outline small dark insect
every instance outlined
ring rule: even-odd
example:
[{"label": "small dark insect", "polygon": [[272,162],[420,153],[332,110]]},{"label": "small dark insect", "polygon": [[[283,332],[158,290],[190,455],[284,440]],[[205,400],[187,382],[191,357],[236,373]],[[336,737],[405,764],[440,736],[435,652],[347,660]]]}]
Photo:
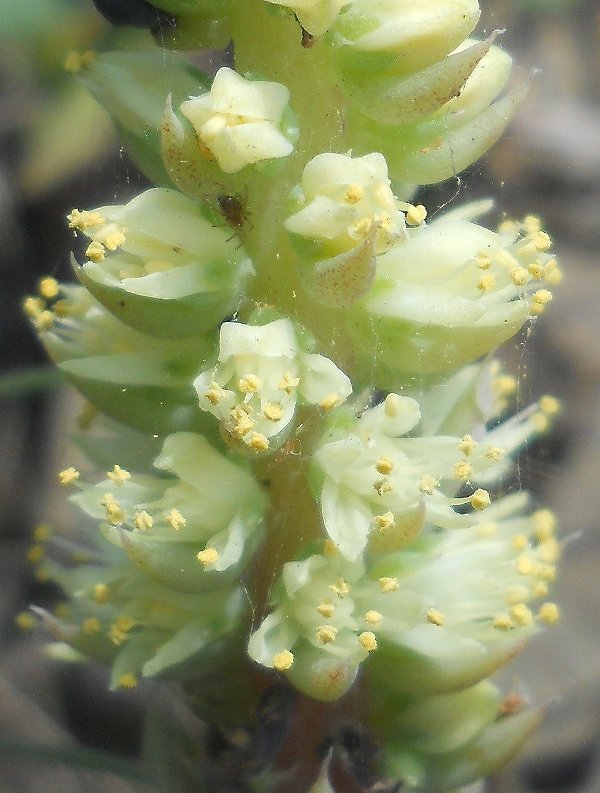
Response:
[{"label": "small dark insect", "polygon": [[145,0],[93,0],[97,9],[111,24],[119,26],[128,26],[148,29],[154,33],[159,33],[161,29],[175,26],[175,18]]},{"label": "small dark insect", "polygon": [[217,196],[216,200],[220,210],[228,223],[234,228],[239,229],[244,225],[246,218],[245,209],[239,197],[234,195],[229,195],[224,194]]}]

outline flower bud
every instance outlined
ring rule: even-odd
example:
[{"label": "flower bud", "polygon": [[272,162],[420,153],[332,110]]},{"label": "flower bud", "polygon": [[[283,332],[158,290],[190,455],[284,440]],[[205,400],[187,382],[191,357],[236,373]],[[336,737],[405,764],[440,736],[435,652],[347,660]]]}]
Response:
[{"label": "flower bud", "polygon": [[78,278],[103,305],[121,321],[142,332],[165,338],[185,337],[206,332],[216,327],[224,317],[236,309],[243,293],[245,281],[253,268],[243,251],[224,229],[214,227],[203,215],[198,205],[176,191],[156,188],[140,194],[127,204],[102,207],[91,213],[72,212],[70,216],[70,226],[82,232],[92,241],[85,252],[89,260],[75,270]]}]

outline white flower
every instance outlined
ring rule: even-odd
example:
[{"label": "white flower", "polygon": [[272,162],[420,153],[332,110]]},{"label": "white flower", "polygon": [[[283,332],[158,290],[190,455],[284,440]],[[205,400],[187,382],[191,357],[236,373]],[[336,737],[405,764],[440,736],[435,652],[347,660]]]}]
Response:
[{"label": "white flower", "polygon": [[289,90],[283,85],[275,82],[247,80],[228,67],[223,67],[216,73],[210,92],[189,99],[181,104],[181,112],[192,124],[201,143],[217,161],[224,173],[236,173],[248,165],[262,161],[287,156],[293,151],[293,145],[281,130],[282,119],[289,102]]},{"label": "white flower", "polygon": [[222,429],[230,441],[239,447],[259,453],[271,450],[281,444],[291,429],[297,402],[319,405],[325,411],[342,403],[352,391],[350,380],[328,359],[321,355],[303,352],[299,347],[292,323],[285,318],[260,326],[230,322],[222,324],[220,332],[220,348],[218,362],[214,368],[199,374],[194,383],[202,409],[211,413],[221,422]]},{"label": "white flower", "polygon": [[358,158],[336,153],[322,153],[313,158],[304,169],[301,185],[297,187],[294,196],[298,209],[284,223],[289,232],[318,242],[322,247],[322,258],[330,257],[357,246],[367,237],[373,226],[377,227],[375,249],[377,253],[384,251],[396,240],[403,237],[405,232],[405,216],[393,194],[384,157],[378,153],[371,153]]},{"label": "white flower", "polygon": [[266,0],[272,3],[284,6],[293,12],[304,29],[312,35],[319,36],[326,32],[336,19],[341,9],[350,4],[351,0]]}]

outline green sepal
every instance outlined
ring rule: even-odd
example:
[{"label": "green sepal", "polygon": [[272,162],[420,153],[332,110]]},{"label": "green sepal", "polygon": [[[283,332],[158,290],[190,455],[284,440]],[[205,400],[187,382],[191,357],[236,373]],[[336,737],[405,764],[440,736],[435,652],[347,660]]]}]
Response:
[{"label": "green sepal", "polygon": [[115,52],[98,55],[79,72],[79,78],[94,97],[107,111],[116,125],[131,158],[150,181],[157,185],[169,186],[170,180],[162,162],[160,139],[160,132],[165,100],[170,93],[180,102],[190,95],[207,89],[208,82],[205,76],[182,58],[164,50],[148,52]]}]

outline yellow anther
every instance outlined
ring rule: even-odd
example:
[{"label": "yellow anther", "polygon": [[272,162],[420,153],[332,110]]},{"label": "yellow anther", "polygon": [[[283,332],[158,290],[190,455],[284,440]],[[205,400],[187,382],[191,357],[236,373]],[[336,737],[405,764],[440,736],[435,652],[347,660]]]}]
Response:
[{"label": "yellow anther", "polygon": [[212,547],[208,547],[198,552],[197,556],[197,560],[206,568],[211,565],[213,565],[219,560],[220,556],[216,549]]},{"label": "yellow anther", "polygon": [[541,412],[537,412],[531,415],[530,420],[534,430],[539,433],[543,433],[549,428],[550,424],[549,418],[546,413]]},{"label": "yellow anther", "polygon": [[542,412],[548,415],[554,415],[561,411],[561,402],[553,396],[547,395],[543,395],[539,400],[539,407]]},{"label": "yellow anther", "polygon": [[545,305],[536,302],[532,302],[529,307],[528,311],[530,315],[535,317],[540,316],[544,313],[546,309]]},{"label": "yellow anther", "polygon": [[317,606],[317,610],[322,617],[326,619],[331,619],[335,611],[335,605],[330,601],[325,601]]},{"label": "yellow anther", "polygon": [[90,65],[96,57],[96,52],[89,50],[82,53],[76,51],[72,51],[68,53],[63,63],[63,66],[66,71],[73,73],[77,73],[84,67]]},{"label": "yellow anther", "polygon": [[531,514],[531,519],[533,527],[533,532],[535,539],[541,542],[552,537],[556,528],[556,516],[551,510],[545,509],[540,509]]},{"label": "yellow anther", "polygon": [[180,511],[173,507],[165,516],[166,522],[176,531],[185,526],[187,521],[183,516]]},{"label": "yellow anther", "polygon": [[516,564],[516,569],[519,574],[524,575],[530,575],[533,571],[533,563],[529,556],[522,555],[517,558]]},{"label": "yellow anther", "polygon": [[47,277],[40,280],[38,287],[39,294],[44,298],[48,300],[52,300],[58,295],[60,287],[58,281],[52,277]]},{"label": "yellow anther", "polygon": [[556,578],[556,566],[549,564],[542,564],[536,571],[537,576],[542,580],[549,582],[553,582]]},{"label": "yellow anther", "polygon": [[316,633],[316,640],[322,644],[326,644],[334,642],[336,638],[338,631],[336,627],[329,625],[318,626]]},{"label": "yellow anther", "polygon": [[98,603],[106,603],[109,598],[109,589],[107,585],[102,583],[94,585],[93,594],[93,599]]},{"label": "yellow anther", "polygon": [[35,328],[39,331],[48,331],[53,327],[56,317],[51,310],[43,310],[34,320],[34,324]]},{"label": "yellow anther", "polygon": [[561,270],[557,264],[556,260],[552,259],[544,266],[544,278],[547,283],[552,286],[558,285],[562,280],[563,274]]},{"label": "yellow anther", "polygon": [[115,251],[119,247],[125,243],[126,239],[125,235],[122,230],[118,230],[111,233],[106,236],[103,240],[103,244],[106,249],[110,251]]},{"label": "yellow anther", "polygon": [[527,215],[522,222],[523,228],[526,233],[531,234],[535,233],[541,230],[541,222],[540,218],[534,215]]},{"label": "yellow anther", "polygon": [[531,235],[532,241],[537,251],[544,252],[548,250],[551,247],[552,243],[551,237],[545,232],[541,231],[537,231]]},{"label": "yellow anther", "polygon": [[529,274],[527,270],[521,267],[513,269],[510,273],[510,277],[512,281],[515,286],[522,286],[526,284],[529,280]]},{"label": "yellow anther", "polygon": [[140,510],[135,513],[133,518],[133,522],[135,527],[138,531],[146,531],[152,528],[153,524],[153,518],[148,512],[144,510]]},{"label": "yellow anther", "polygon": [[274,655],[272,661],[273,668],[277,671],[284,672],[292,667],[294,660],[294,656],[292,652],[286,649]]},{"label": "yellow anther", "polygon": [[438,610],[434,608],[429,608],[425,615],[427,621],[432,624],[438,626],[443,626],[445,619],[443,613]]},{"label": "yellow anther", "polygon": [[473,438],[470,434],[464,436],[457,446],[458,450],[467,456],[471,455],[478,444]]},{"label": "yellow anther", "polygon": [[536,280],[540,280],[544,277],[545,271],[544,267],[541,262],[537,261],[530,264],[527,269],[532,278]]},{"label": "yellow anther", "polygon": [[489,493],[484,489],[479,488],[469,497],[469,502],[474,509],[479,510],[483,510],[487,508],[491,503],[491,499]]},{"label": "yellow anther", "polygon": [[128,632],[135,626],[135,621],[130,616],[126,615],[120,615],[115,622],[115,624],[120,631]]},{"label": "yellow anther", "polygon": [[319,406],[322,410],[327,411],[339,406],[343,401],[342,397],[338,393],[332,392],[324,397],[319,403]]},{"label": "yellow anther", "polygon": [[523,626],[532,624],[533,620],[533,615],[530,609],[523,603],[517,603],[511,607],[510,614],[512,621],[517,625]]},{"label": "yellow anther", "polygon": [[419,484],[419,491],[425,494],[431,495],[435,489],[439,484],[439,480],[436,478],[426,473],[422,478]]},{"label": "yellow anther", "polygon": [[31,613],[23,611],[16,615],[15,619],[15,623],[20,630],[24,631],[33,629],[37,625],[37,621]]},{"label": "yellow anther", "polygon": [[365,613],[364,618],[367,623],[374,626],[379,625],[383,619],[383,615],[379,612],[375,610],[370,610]]},{"label": "yellow anther", "polygon": [[515,377],[511,375],[500,375],[495,377],[492,384],[493,389],[497,396],[508,396],[514,393],[517,388],[517,381]]},{"label": "yellow anther", "polygon": [[125,673],[119,677],[118,683],[119,687],[126,689],[131,689],[136,687],[138,682],[136,676],[132,673]]},{"label": "yellow anther", "polygon": [[105,493],[100,503],[105,507],[107,521],[112,525],[118,525],[124,522],[125,516],[124,512],[112,494],[113,493]]},{"label": "yellow anther", "polygon": [[323,553],[327,556],[334,556],[338,554],[338,549],[335,543],[329,538],[324,540],[323,549]]},{"label": "yellow anther", "polygon": [[392,460],[388,457],[383,457],[376,460],[375,467],[377,472],[383,475],[387,475],[391,474],[394,468],[394,464]]},{"label": "yellow anther", "polygon": [[33,534],[33,538],[36,543],[40,543],[47,542],[53,534],[51,528],[48,524],[42,523],[35,527]]},{"label": "yellow anther", "polygon": [[393,491],[393,487],[389,479],[385,478],[373,483],[373,487],[379,496],[382,496]]},{"label": "yellow anther", "polygon": [[478,280],[477,285],[477,289],[483,293],[489,293],[495,288],[496,282],[495,276],[490,273],[485,275],[484,275]]},{"label": "yellow anther", "polygon": [[472,475],[473,471],[472,467],[466,460],[462,460],[455,463],[452,468],[452,476],[456,479],[465,481]]},{"label": "yellow anther", "polygon": [[499,461],[502,457],[505,451],[499,447],[491,445],[487,447],[487,448],[484,454],[485,457],[493,461]]},{"label": "yellow anther", "polygon": [[233,432],[238,438],[242,438],[250,432],[255,427],[256,423],[249,415],[247,411],[240,406],[236,406],[231,410],[230,414],[234,424],[233,428]]},{"label": "yellow anther", "polygon": [[50,574],[48,570],[41,565],[34,570],[33,574],[36,581],[41,582],[46,582],[50,580]]},{"label": "yellow anther", "polygon": [[119,628],[116,623],[111,625],[107,633],[107,635],[110,641],[117,646],[123,643],[127,638],[127,632]]},{"label": "yellow anther", "polygon": [[358,637],[358,641],[362,648],[368,652],[372,652],[377,649],[378,644],[374,633],[370,631],[363,631]]},{"label": "yellow anther", "polygon": [[515,626],[509,615],[498,615],[493,620],[493,627],[497,629],[507,631],[513,629]]},{"label": "yellow anther", "polygon": [[211,382],[208,391],[204,395],[207,400],[213,405],[217,405],[222,398],[225,394],[225,390],[215,382]]},{"label": "yellow anther", "polygon": [[483,270],[488,270],[491,266],[491,260],[490,256],[484,253],[480,253],[475,256],[475,263],[478,269]]},{"label": "yellow anther", "polygon": [[539,558],[543,563],[552,564],[560,559],[561,549],[559,542],[553,537],[541,542],[537,549]]},{"label": "yellow anther", "polygon": [[103,225],[106,221],[98,211],[91,211],[74,209],[67,215],[68,225],[69,228],[83,231],[88,228]]},{"label": "yellow anther", "polygon": [[533,585],[532,592],[532,596],[535,598],[541,598],[547,596],[549,589],[547,583],[542,581],[538,581]]},{"label": "yellow anther", "polygon": [[557,622],[560,617],[560,612],[558,606],[552,602],[546,602],[540,606],[537,616],[540,621],[550,625]]},{"label": "yellow anther", "polygon": [[84,620],[82,624],[82,631],[87,635],[91,635],[99,633],[101,630],[101,624],[97,617],[89,617]]},{"label": "yellow anther", "polygon": [[403,407],[401,399],[396,393],[389,393],[384,401],[384,412],[385,416],[392,419],[397,417],[402,411]]},{"label": "yellow anther", "polygon": [[27,553],[27,560],[32,564],[38,564],[44,557],[44,549],[43,545],[39,544],[33,544],[29,549]]},{"label": "yellow anther", "polygon": [[282,379],[278,384],[278,389],[283,391],[289,395],[298,387],[300,378],[293,376],[291,372],[286,372]]},{"label": "yellow anther", "polygon": [[334,592],[341,599],[351,591],[351,587],[346,580],[342,578],[338,578],[336,582],[328,587],[330,591]]},{"label": "yellow anther", "polygon": [[544,289],[540,289],[533,294],[532,299],[535,303],[538,303],[544,305],[552,301],[553,297],[551,291]]},{"label": "yellow anther", "polygon": [[531,594],[529,588],[523,585],[517,584],[513,584],[506,589],[504,593],[504,599],[507,604],[514,605],[521,603],[526,600],[528,600]]},{"label": "yellow anther", "polygon": [[399,590],[399,583],[396,577],[379,577],[378,581],[380,588],[383,593],[387,593]]},{"label": "yellow anther", "polygon": [[501,233],[514,233],[518,231],[518,225],[514,220],[508,219],[501,222],[498,226],[497,230]]},{"label": "yellow anther", "polygon": [[267,437],[263,434],[254,432],[245,442],[253,449],[258,452],[264,452],[268,451],[270,445]]},{"label": "yellow anther", "polygon": [[394,527],[395,523],[394,516],[392,512],[389,511],[378,516],[377,514],[374,518],[374,521],[376,525],[382,533]]},{"label": "yellow anther", "polygon": [[413,226],[417,226],[422,224],[425,220],[427,216],[427,211],[424,205],[411,205],[408,210],[406,214],[406,221],[409,225]]},{"label": "yellow anther", "polygon": [[72,466],[58,473],[59,482],[61,486],[68,486],[72,484],[77,481],[80,477],[80,472]]},{"label": "yellow anther", "polygon": [[362,188],[358,185],[349,185],[343,197],[343,202],[350,204],[357,204],[363,197],[364,193]]},{"label": "yellow anther", "polygon": [[106,476],[117,486],[121,486],[132,477],[128,470],[122,468],[116,463],[111,471],[107,472]]},{"label": "yellow anther", "polygon": [[516,534],[512,536],[511,544],[514,550],[525,550],[528,546],[528,541],[527,537],[523,534]]},{"label": "yellow anther", "polygon": [[45,305],[44,301],[37,297],[30,296],[25,298],[22,305],[24,311],[30,319],[37,319],[42,314]]},{"label": "yellow anther", "polygon": [[92,241],[88,247],[85,252],[86,257],[92,261],[96,263],[101,262],[105,257],[105,247],[101,243],[97,241]]},{"label": "yellow anther", "polygon": [[281,405],[277,403],[268,402],[263,409],[263,415],[270,421],[277,422],[282,418],[283,414],[283,409]]},{"label": "yellow anther", "polygon": [[249,373],[238,380],[238,390],[243,393],[248,394],[253,394],[259,391],[262,385],[261,379],[256,374]]}]

